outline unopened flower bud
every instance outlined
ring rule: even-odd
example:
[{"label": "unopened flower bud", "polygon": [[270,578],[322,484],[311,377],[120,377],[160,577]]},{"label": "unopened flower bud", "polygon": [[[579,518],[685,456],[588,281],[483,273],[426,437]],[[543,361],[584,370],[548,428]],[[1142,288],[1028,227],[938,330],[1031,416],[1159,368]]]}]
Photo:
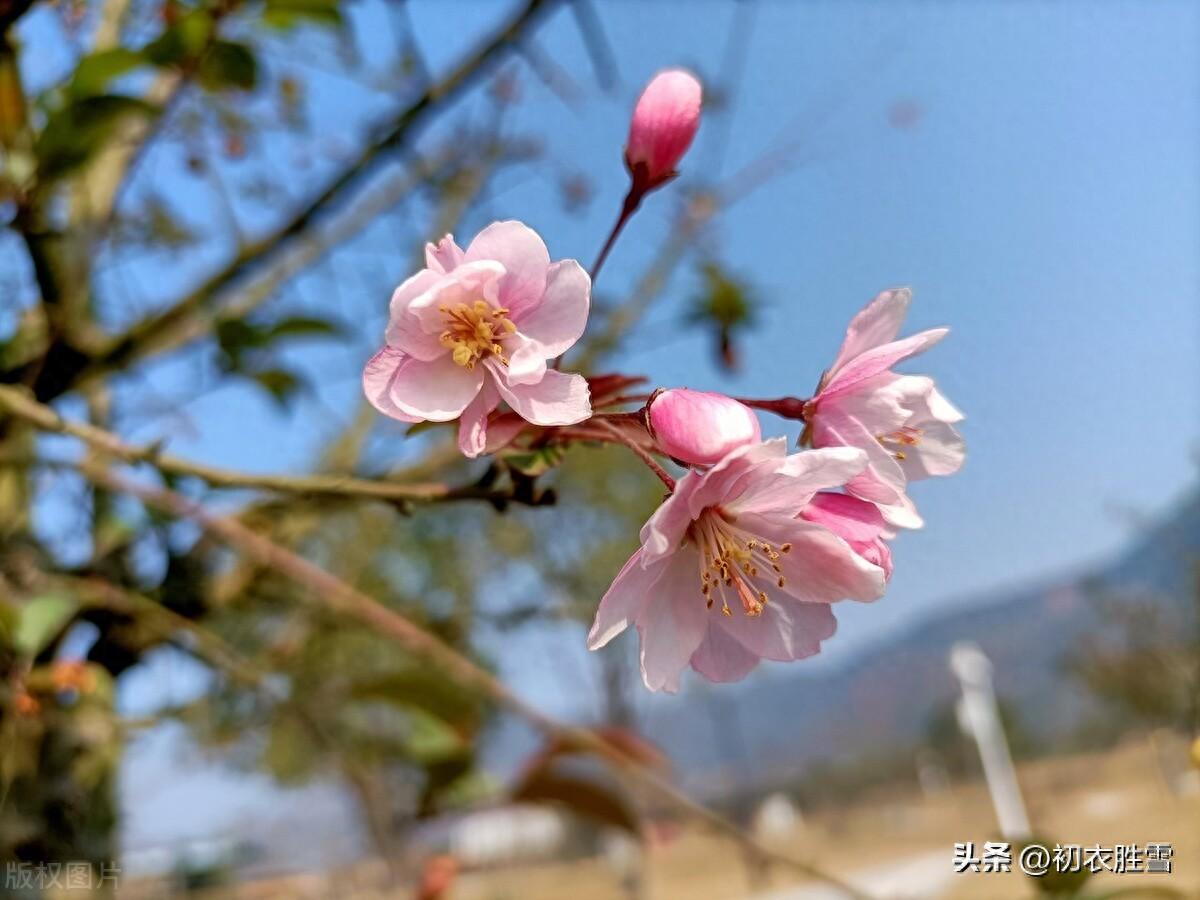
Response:
[{"label": "unopened flower bud", "polygon": [[697,465],[710,465],[716,463],[732,450],[761,440],[760,425],[753,411],[741,403],[722,394],[680,388],[657,392],[648,403],[647,420],[651,433],[661,450],[671,457],[683,463]]},{"label": "unopened flower bud", "polygon": [[689,72],[677,68],[661,72],[652,79],[642,93],[634,110],[625,155],[626,163],[633,177],[635,188],[644,192],[660,185],[674,176],[679,162],[691,144],[699,126],[702,95],[701,83]]}]

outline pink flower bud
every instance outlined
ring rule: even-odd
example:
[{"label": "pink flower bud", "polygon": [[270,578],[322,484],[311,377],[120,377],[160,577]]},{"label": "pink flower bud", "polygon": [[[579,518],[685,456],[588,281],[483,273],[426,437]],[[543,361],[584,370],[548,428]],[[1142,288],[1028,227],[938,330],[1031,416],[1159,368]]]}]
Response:
[{"label": "pink flower bud", "polygon": [[661,450],[679,462],[696,465],[712,465],[734,449],[747,444],[758,443],[761,439],[760,425],[753,411],[738,401],[721,394],[679,388],[661,391],[652,396],[648,408],[647,420],[652,435]]},{"label": "pink flower bud", "polygon": [[676,167],[692,142],[700,123],[702,91],[699,81],[689,72],[677,68],[661,72],[652,79],[642,93],[634,110],[625,155],[626,164],[633,176],[635,185],[645,191],[664,183],[676,174]]}]

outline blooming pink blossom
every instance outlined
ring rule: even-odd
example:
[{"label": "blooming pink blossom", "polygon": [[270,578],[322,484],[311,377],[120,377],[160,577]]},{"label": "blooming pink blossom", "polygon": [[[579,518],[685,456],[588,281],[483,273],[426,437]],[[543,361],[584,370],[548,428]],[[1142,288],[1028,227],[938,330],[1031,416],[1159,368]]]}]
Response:
[{"label": "blooming pink blossom", "polygon": [[869,562],[881,568],[889,580],[893,569],[891,550],[884,538],[887,523],[876,505],[847,494],[823,491],[816,494],[800,513],[802,519],[822,525],[845,540],[853,550]]},{"label": "blooming pink blossom", "polygon": [[820,490],[840,486],[863,470],[865,454],[852,448],[804,451],[788,456],[784,438],[737,448],[709,469],[688,471],[641,531],[642,546],[631,557],[601,601],[588,638],[589,649],[598,649],[633,623],[641,637],[641,666],[644,683],[652,690],[677,691],[681,672],[688,665],[713,682],[743,678],[761,659],[792,660],[814,655],[837,627],[829,603],[845,598],[873,601],[884,593],[885,573],[824,525],[797,517]]},{"label": "blooming pink blossom", "polygon": [[392,297],[385,346],[365,366],[362,385],[369,400],[380,412],[405,422],[459,420],[459,447],[466,456],[476,456],[487,447],[487,418],[502,400],[525,421],[544,426],[575,424],[591,415],[587,381],[580,375],[561,373],[545,364],[568,350],[583,333],[589,310],[590,277],[574,259],[551,263],[545,244],[533,230],[516,221],[495,222],[479,233],[464,252],[449,235],[426,248],[426,266],[399,286]]},{"label": "blooming pink blossom", "polygon": [[931,377],[899,375],[891,371],[892,366],[933,346],[949,331],[945,328],[930,329],[900,340],[897,335],[912,297],[908,289],[883,291],[853,318],[834,365],[822,377],[816,394],[805,406],[805,441],[816,447],[854,446],[867,452],[868,464],[863,473],[846,485],[849,493],[880,505],[889,524],[901,527],[920,527],[922,522],[906,492],[907,481],[957,472],[965,459],[965,445],[953,425],[964,417],[937,389]]},{"label": "blooming pink blossom", "polygon": [[624,158],[637,186],[639,182],[643,191],[652,189],[676,175],[676,167],[691,144],[699,127],[703,89],[694,75],[681,69],[670,69],[659,73],[647,85],[635,106]]},{"label": "blooming pink blossom", "polygon": [[662,452],[683,463],[694,465],[713,465],[739,446],[761,442],[760,424],[753,411],[741,403],[722,394],[679,388],[660,391],[651,398],[647,410],[647,419],[651,433]]}]

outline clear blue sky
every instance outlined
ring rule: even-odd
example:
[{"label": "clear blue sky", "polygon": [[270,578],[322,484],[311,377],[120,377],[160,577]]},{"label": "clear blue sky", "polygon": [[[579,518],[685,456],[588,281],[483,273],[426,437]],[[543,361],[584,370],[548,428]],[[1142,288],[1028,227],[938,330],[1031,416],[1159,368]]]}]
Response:
[{"label": "clear blue sky", "polygon": [[[848,318],[879,289],[906,283],[916,291],[911,330],[949,324],[951,337],[909,370],[932,373],[967,415],[968,464],[959,477],[919,485],[914,493],[929,525],[898,540],[893,590],[874,607],[845,609],[829,657],[836,658],[931,610],[995,588],[1082,566],[1119,546],[1129,527],[1113,508],[1164,509],[1196,476],[1200,342],[1200,11],[1191,3],[777,3],[757,3],[723,169],[726,175],[783,141],[795,142],[805,162],[736,204],[711,237],[711,248],[767,300],[760,327],[745,344],[745,370],[733,380],[712,368],[706,339],[678,327],[679,312],[696,280],[682,271],[623,361],[626,369],[648,373],[658,382],[765,395],[807,392],[832,358]],[[466,224],[463,239],[491,218],[520,217],[545,234],[553,257],[593,258],[625,187],[619,158],[629,110],[641,84],[659,67],[684,64],[716,76],[735,7],[728,3],[597,3],[621,74],[613,95],[599,93],[570,15],[558,14],[538,42],[587,92],[581,111],[571,111],[530,78],[513,124],[544,132],[553,159],[588,173],[598,197],[582,220],[563,216],[554,180],[528,179],[500,187],[485,213]],[[220,463],[263,469],[305,466],[323,438],[311,414],[286,420],[258,398],[230,389],[194,404],[197,439],[176,441],[175,451]],[[312,281],[318,301],[344,303],[347,321],[364,323],[354,351],[362,358],[379,339],[387,296],[358,296],[353,267],[363,259],[403,278],[413,251],[391,232],[370,234],[334,262],[344,282],[335,294]],[[500,3],[414,3],[413,14],[424,50],[437,67],[500,17]],[[652,256],[671,222],[672,195],[653,197],[618,246],[598,288],[619,297]],[[357,358],[347,365],[341,351],[337,377],[322,390],[322,416],[355,410]],[[711,117],[684,166],[687,179],[712,180],[719,120]],[[512,663],[508,671],[522,689],[560,709],[572,702],[569,692],[544,693],[537,663]],[[369,102],[348,103],[346,86],[330,82],[321,102],[364,113]],[[906,128],[888,124],[896,106],[918,112]]]}]

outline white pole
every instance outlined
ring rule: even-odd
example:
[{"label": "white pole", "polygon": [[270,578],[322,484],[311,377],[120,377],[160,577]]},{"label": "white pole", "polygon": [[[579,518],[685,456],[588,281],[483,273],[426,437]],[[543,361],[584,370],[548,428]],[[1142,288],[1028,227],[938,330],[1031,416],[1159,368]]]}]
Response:
[{"label": "white pole", "polygon": [[1031,837],[1030,826],[1001,722],[992,683],[992,665],[978,645],[970,642],[961,642],[954,645],[950,654],[950,667],[960,682],[963,694],[958,708],[960,725],[973,737],[977,744],[991,798],[1003,837],[1016,842]]}]

